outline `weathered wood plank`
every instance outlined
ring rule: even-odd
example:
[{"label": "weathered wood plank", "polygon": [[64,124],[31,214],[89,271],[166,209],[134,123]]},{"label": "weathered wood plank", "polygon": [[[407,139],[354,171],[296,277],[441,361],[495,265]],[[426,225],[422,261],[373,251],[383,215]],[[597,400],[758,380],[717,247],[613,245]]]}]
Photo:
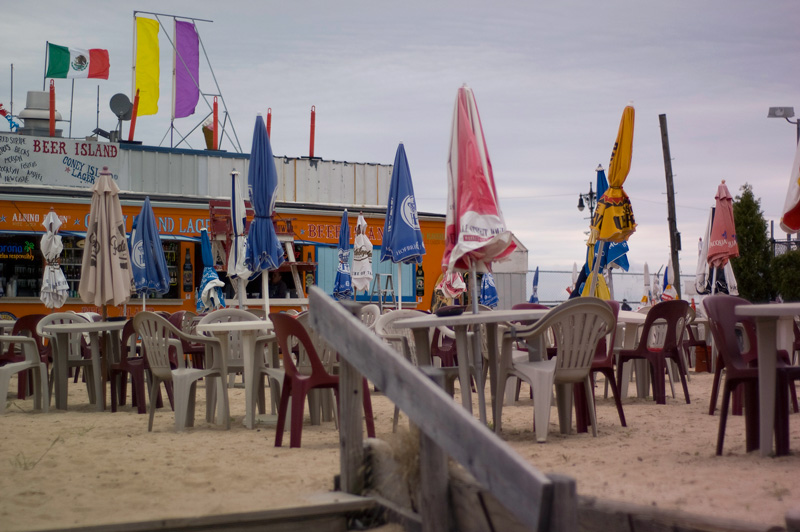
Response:
[{"label": "weathered wood plank", "polygon": [[[422,431],[419,431],[419,450],[420,498],[422,525],[422,532],[438,532],[450,530],[448,491],[448,457],[445,451]],[[438,386],[444,389],[444,372],[431,367],[422,367],[422,372]]]},{"label": "weathered wood plank", "polygon": [[340,461],[341,487],[344,492],[355,494],[360,494],[363,483],[359,472],[363,464],[362,399],[363,378],[359,371],[345,360],[340,360],[339,375],[340,417],[340,429],[339,433],[340,445]]},{"label": "weathered wood plank", "polygon": [[552,505],[552,483],[541,473],[512,450],[496,435],[452,401],[446,393],[422,375],[419,370],[401,357],[319,288],[312,287],[310,295],[310,316],[312,326],[352,364],[403,410],[416,425],[458,462],[462,464],[476,479],[501,501],[530,529],[537,530],[546,526],[542,519],[550,514],[541,510]]},{"label": "weathered wood plank", "polygon": [[[263,530],[274,532],[306,532],[310,530],[317,532],[343,532],[347,530],[347,520],[350,515],[375,511],[377,505],[373,499],[338,494],[334,503],[309,506],[304,506],[256,512],[228,514],[190,518],[177,518],[85,527],[80,529],[89,532],[162,532],[166,531],[187,532],[199,532],[222,530],[229,532]],[[64,531],[71,532],[74,528],[52,529],[46,532]]]},{"label": "weathered wood plank", "polygon": [[554,486],[553,501],[551,508],[550,527],[548,532],[570,532],[578,530],[577,503],[577,496],[576,483],[573,478],[559,474],[548,475]]}]

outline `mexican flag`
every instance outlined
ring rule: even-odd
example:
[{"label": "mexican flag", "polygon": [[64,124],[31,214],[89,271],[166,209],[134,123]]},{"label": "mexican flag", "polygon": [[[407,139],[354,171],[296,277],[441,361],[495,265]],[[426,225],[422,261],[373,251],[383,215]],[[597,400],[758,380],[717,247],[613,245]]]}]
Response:
[{"label": "mexican flag", "polygon": [[108,51],[104,49],[75,49],[48,43],[48,65],[46,77],[53,78],[95,78],[108,79],[109,71],[109,58]]}]

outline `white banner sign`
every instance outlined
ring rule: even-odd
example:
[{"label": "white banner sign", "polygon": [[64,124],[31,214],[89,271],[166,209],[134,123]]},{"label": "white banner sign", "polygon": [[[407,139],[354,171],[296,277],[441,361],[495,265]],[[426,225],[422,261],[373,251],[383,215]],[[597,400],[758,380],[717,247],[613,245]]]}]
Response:
[{"label": "white banner sign", "polygon": [[115,143],[111,143],[52,137],[40,137],[12,134],[0,134],[0,184],[17,185],[42,185],[90,188],[94,183],[103,167],[107,166],[115,181],[119,176],[119,146]]}]

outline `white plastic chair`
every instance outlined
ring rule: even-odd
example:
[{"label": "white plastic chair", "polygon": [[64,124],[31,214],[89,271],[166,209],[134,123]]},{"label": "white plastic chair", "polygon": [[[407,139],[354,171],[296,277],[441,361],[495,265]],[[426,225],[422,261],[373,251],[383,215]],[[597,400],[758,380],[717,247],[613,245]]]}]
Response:
[{"label": "white plastic chair", "polygon": [[[395,322],[401,319],[412,318],[424,315],[424,313],[420,311],[412,309],[402,309],[398,310],[394,310],[379,316],[374,325],[374,331],[380,337],[396,351],[413,364],[418,366],[414,336],[412,330],[404,327],[396,327]],[[399,416],[399,408],[395,405],[393,419],[393,433],[397,428]]]},{"label": "white plastic chair", "polygon": [[[206,419],[209,423],[215,421],[215,400],[220,402],[219,413],[216,417],[216,422],[230,430],[230,420],[227,389],[225,385],[225,360],[222,355],[220,342],[215,338],[187,334],[178,329],[164,318],[152,312],[144,311],[136,314],[134,318],[134,328],[141,337],[153,381],[150,393],[148,431],[152,431],[153,422],[158,391],[161,382],[172,381],[174,400],[175,430],[179,431],[194,425],[196,388],[197,382],[201,379],[205,379],[206,395]],[[206,348],[205,369],[186,368],[180,339],[203,344]],[[178,369],[171,369],[169,353],[170,347],[174,347],[177,351]]]},{"label": "white plastic chair", "polygon": [[[546,442],[549,424],[553,385],[556,385],[557,401],[561,434],[568,434],[571,428],[572,384],[583,382],[586,390],[587,406],[591,421],[593,436],[597,435],[596,420],[590,371],[598,341],[615,327],[615,319],[610,307],[601,299],[584,297],[567,301],[555,308],[533,325],[512,328],[503,334],[503,345],[499,373],[497,397],[503,397],[507,378],[514,376],[528,383],[533,388],[534,402],[534,414],[537,442]],[[527,359],[514,358],[512,354],[514,342],[529,346],[532,355]],[[556,356],[548,360],[545,345],[548,331],[553,331],[557,352]],[[498,430],[502,425],[502,400],[498,405]]]},{"label": "white plastic chair", "polygon": [[367,304],[362,307],[359,311],[359,318],[369,329],[374,331],[375,323],[380,316],[380,307],[376,304]]},{"label": "white plastic chair", "polygon": [[47,382],[47,366],[41,360],[36,342],[33,338],[22,336],[0,335],[0,342],[4,345],[13,344],[18,345],[24,357],[23,361],[10,363],[0,367],[0,416],[5,412],[8,391],[11,377],[16,374],[29,370],[33,370],[33,381],[34,409],[49,412],[49,396]]}]

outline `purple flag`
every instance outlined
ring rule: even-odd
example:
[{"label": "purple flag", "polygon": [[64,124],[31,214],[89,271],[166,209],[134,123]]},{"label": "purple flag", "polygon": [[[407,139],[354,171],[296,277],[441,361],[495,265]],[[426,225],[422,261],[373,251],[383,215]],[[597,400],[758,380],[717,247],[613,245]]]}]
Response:
[{"label": "purple flag", "polygon": [[186,117],[194,114],[196,105],[199,99],[199,39],[193,24],[189,22],[175,21],[175,45],[176,49],[175,66],[175,91],[174,118]]}]

